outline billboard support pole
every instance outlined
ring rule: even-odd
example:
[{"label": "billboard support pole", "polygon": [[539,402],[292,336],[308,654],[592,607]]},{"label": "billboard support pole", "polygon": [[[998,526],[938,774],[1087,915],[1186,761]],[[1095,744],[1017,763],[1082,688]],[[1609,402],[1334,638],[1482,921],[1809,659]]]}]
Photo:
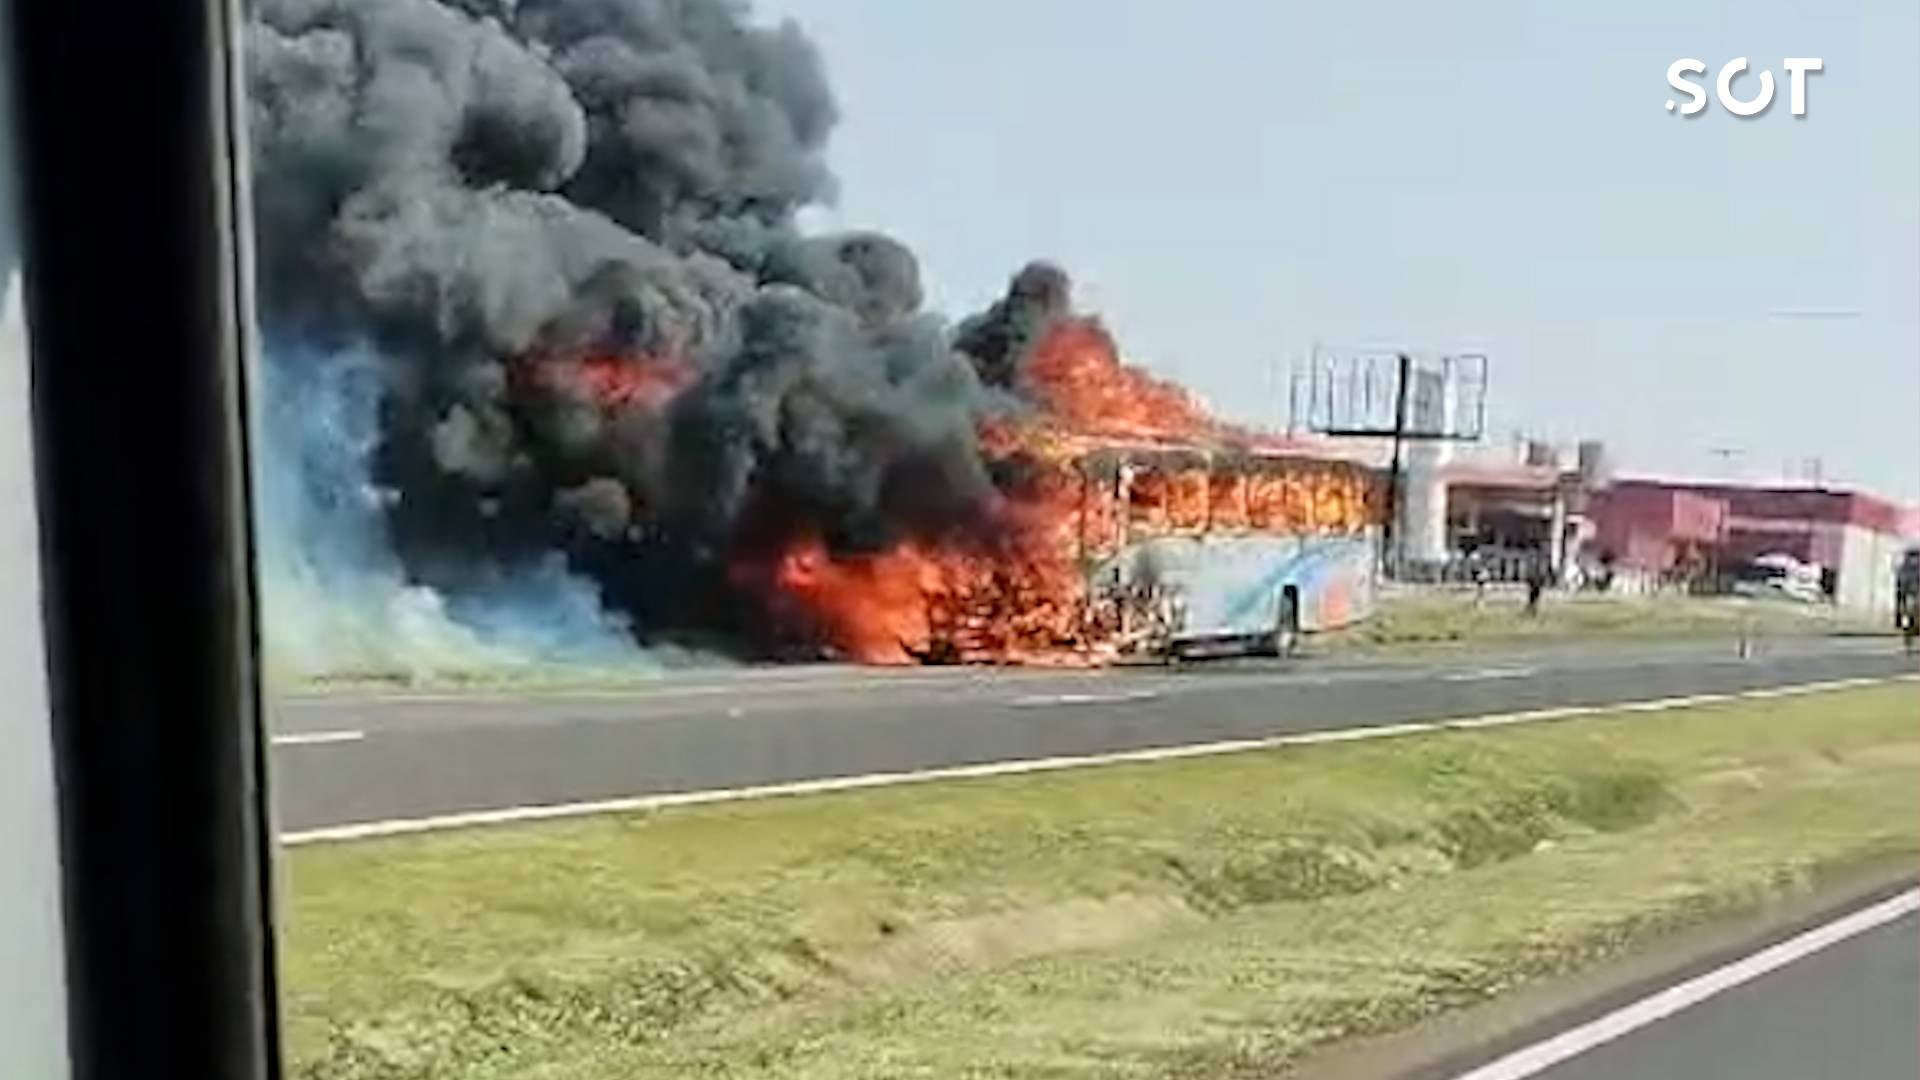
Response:
[{"label": "billboard support pole", "polygon": [[[1317,345],[1311,384],[1307,394],[1307,430],[1321,436],[1339,438],[1390,439],[1392,456],[1387,467],[1381,530],[1382,548],[1378,560],[1380,574],[1396,578],[1405,568],[1401,550],[1403,506],[1407,501],[1408,444],[1432,442],[1471,442],[1484,437],[1487,357],[1477,353],[1445,356],[1433,375],[1439,379],[1438,421],[1415,395],[1415,376],[1425,374],[1414,353],[1403,351],[1383,352],[1321,360]],[[1374,393],[1378,380],[1389,370],[1396,376],[1392,394]],[[1383,408],[1391,401],[1392,420],[1375,413],[1376,404]],[[1455,422],[1456,412],[1471,416],[1471,423],[1464,426]],[[1361,365],[1365,366],[1364,397],[1361,380]],[[1470,403],[1462,405],[1463,395],[1470,396]]]},{"label": "billboard support pole", "polygon": [[1395,578],[1398,562],[1395,551],[1399,538],[1399,522],[1403,497],[1404,448],[1409,420],[1410,391],[1414,366],[1411,355],[1403,352],[1397,356],[1398,370],[1387,503],[1382,546],[1382,568],[1388,578]]}]

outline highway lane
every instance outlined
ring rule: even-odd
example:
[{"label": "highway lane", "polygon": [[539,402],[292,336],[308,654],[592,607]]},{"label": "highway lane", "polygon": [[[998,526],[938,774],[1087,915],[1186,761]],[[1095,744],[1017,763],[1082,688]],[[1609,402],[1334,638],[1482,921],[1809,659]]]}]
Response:
[{"label": "highway lane", "polygon": [[1912,914],[1853,936],[1706,999],[1538,1072],[1517,1067],[1498,1072],[1502,1080],[1536,1076],[1540,1080],[1799,1080],[1827,1077],[1849,1080],[1913,1080],[1920,1072],[1920,916]]},{"label": "highway lane", "polygon": [[1062,672],[957,670],[884,672],[823,668],[674,676],[635,690],[517,695],[334,695],[287,698],[273,704],[276,797],[282,828],[293,832],[358,823],[1022,760],[1107,753],[1568,706],[1605,704],[1904,673],[1913,665],[1886,642],[1777,642],[1756,659],[1742,661],[1724,644],[1664,648],[1571,646],[1392,659],[1201,663],[1182,668]]}]

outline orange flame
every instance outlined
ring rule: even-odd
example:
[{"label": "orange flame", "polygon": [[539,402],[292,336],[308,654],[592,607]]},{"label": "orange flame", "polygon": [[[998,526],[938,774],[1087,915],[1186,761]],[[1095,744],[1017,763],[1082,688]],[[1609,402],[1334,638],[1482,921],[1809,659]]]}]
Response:
[{"label": "orange flame", "polygon": [[1192,438],[1218,432],[1222,428],[1187,391],[1122,362],[1110,334],[1094,319],[1070,318],[1056,323],[1034,348],[1022,373],[1028,390],[1068,427],[1085,433],[1121,436]]},{"label": "orange flame", "polygon": [[932,647],[931,602],[946,590],[944,567],[911,544],[875,554],[835,558],[816,536],[797,538],[778,558],[771,575],[776,613],[800,622],[785,628],[815,638],[850,661],[871,664],[908,664]]},{"label": "orange flame", "polygon": [[1063,546],[1044,532],[1055,514],[1009,508],[1001,515],[1003,530],[992,538],[906,541],[876,553],[834,555],[814,534],[794,538],[775,558],[769,572],[736,568],[736,580],[758,581],[770,588],[770,607],[783,632],[821,643],[834,657],[882,666],[932,662],[973,663],[1078,663],[1088,658],[1080,627],[1083,585]]},{"label": "orange flame", "polygon": [[606,409],[627,408],[660,411],[695,380],[696,372],[692,365],[676,355],[647,353],[588,352],[575,354],[536,356],[529,361],[525,376],[536,386],[551,393],[579,398]]}]

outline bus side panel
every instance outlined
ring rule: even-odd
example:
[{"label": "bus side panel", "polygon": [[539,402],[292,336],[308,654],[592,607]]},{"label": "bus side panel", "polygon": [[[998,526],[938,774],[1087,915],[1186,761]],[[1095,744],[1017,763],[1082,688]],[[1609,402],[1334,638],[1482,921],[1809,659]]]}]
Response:
[{"label": "bus side panel", "polygon": [[1322,557],[1303,562],[1303,574],[1299,582],[1303,631],[1321,631],[1342,628],[1372,617],[1376,601],[1376,568],[1378,561],[1378,544],[1370,537],[1309,540]]},{"label": "bus side panel", "polygon": [[1115,578],[1132,582],[1155,580],[1178,587],[1186,606],[1186,621],[1176,636],[1185,640],[1265,635],[1274,628],[1281,591],[1291,585],[1299,591],[1301,626],[1307,630],[1331,629],[1366,617],[1373,608],[1374,543],[1366,538],[1329,538],[1254,534],[1231,536],[1158,536],[1131,545],[1114,558]]}]

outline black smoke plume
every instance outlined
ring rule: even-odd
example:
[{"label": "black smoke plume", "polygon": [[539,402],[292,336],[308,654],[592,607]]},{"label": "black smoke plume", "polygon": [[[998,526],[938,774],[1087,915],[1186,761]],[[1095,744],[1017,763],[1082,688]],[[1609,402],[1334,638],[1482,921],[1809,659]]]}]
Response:
[{"label": "black smoke plume", "polygon": [[1012,279],[1007,294],[984,312],[961,323],[954,344],[973,361],[983,381],[995,387],[1016,388],[1017,377],[1029,353],[1059,321],[1072,313],[1071,281],[1065,271],[1050,263],[1032,262]]},{"label": "black smoke plume", "polygon": [[[805,236],[793,224],[798,209],[834,195],[824,150],[838,113],[816,50],[795,25],[758,26],[731,0],[261,0],[248,39],[262,321],[281,383],[308,388],[330,384],[309,369],[372,355],[378,415],[363,450],[384,533],[407,583],[457,598],[493,587],[507,572],[559,552],[647,637],[743,636],[754,616],[728,595],[727,560],[801,528],[838,550],[867,550],[907,535],[965,527],[993,492],[974,435],[989,383],[1004,385],[1039,323],[1066,304],[1066,277],[1044,266],[1024,273],[1004,304],[954,337],[923,306],[914,255],[883,235]],[[667,384],[672,394],[608,392],[608,380]]]}]

